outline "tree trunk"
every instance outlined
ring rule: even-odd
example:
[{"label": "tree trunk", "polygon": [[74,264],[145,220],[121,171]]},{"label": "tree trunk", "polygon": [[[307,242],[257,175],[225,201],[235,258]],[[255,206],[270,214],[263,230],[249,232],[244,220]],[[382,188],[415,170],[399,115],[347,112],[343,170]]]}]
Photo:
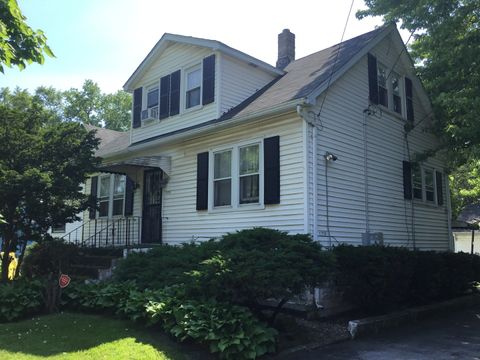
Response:
[{"label": "tree trunk", "polygon": [[12,251],[12,247],[15,243],[15,233],[11,225],[12,224],[8,224],[6,228],[4,240],[2,248],[3,253],[1,267],[1,275],[0,282],[4,283],[8,282],[8,275],[10,262],[10,252]]},{"label": "tree trunk", "polygon": [[15,279],[18,278],[19,274],[20,274],[20,270],[24,257],[26,249],[27,243],[27,239],[23,240],[23,244],[20,255],[18,259],[17,265],[15,273]]}]

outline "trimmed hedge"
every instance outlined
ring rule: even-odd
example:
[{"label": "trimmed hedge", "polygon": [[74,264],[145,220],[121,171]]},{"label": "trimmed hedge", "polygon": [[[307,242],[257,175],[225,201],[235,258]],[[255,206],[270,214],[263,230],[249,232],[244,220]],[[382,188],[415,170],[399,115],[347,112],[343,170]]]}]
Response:
[{"label": "trimmed hedge", "polygon": [[462,295],[469,291],[474,290],[476,283],[480,282],[480,257],[476,255],[457,253],[425,251],[411,251],[405,248],[382,246],[359,246],[341,245],[334,248],[333,253],[337,262],[335,279],[337,284],[345,289],[346,300],[360,308],[373,312],[381,312],[400,308],[411,305],[419,305],[447,299]]},{"label": "trimmed hedge", "polygon": [[255,311],[259,310],[261,301],[272,298],[284,302],[299,294],[307,288],[316,286],[327,280],[334,265],[333,255],[329,252],[323,251],[320,245],[312,240],[308,235],[292,235],[272,229],[256,228],[225,235],[218,241],[209,241],[198,244],[190,244],[176,247],[165,245],[145,253],[132,254],[118,264],[113,277],[118,281],[134,281],[142,288],[161,288],[174,285],[182,284],[188,297],[194,299],[212,299],[222,302],[228,302],[247,306]]}]

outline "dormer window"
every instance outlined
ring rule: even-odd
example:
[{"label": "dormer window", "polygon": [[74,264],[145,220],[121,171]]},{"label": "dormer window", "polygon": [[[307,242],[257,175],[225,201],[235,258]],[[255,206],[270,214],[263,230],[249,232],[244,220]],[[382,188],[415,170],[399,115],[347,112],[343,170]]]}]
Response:
[{"label": "dormer window", "polygon": [[186,74],[186,100],[185,104],[187,109],[195,106],[200,105],[202,76],[201,70],[199,66],[189,70]]},{"label": "dormer window", "polygon": [[148,109],[153,107],[158,106],[159,96],[159,91],[158,87],[154,88],[153,88],[148,91],[147,100],[147,107]]}]

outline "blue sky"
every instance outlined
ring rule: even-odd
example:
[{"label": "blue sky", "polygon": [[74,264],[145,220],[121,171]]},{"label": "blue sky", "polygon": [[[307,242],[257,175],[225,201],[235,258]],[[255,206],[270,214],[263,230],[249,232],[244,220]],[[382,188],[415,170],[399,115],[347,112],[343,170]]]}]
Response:
[{"label": "blue sky", "polygon": [[[41,85],[52,86],[61,89],[80,87],[85,79],[93,79],[106,92],[113,92],[122,88],[124,83],[158,40],[166,32],[218,40],[271,64],[275,64],[277,53],[277,34],[284,28],[288,28],[296,34],[296,58],[304,56],[339,42],[350,6],[351,0],[328,1],[324,0],[280,0],[272,1],[250,0],[235,1],[221,0],[188,1],[123,0],[17,0],[31,28],[44,30],[56,58],[47,58],[44,65],[32,64],[22,71],[7,68],[4,75],[0,75],[0,87],[20,87],[32,90]],[[354,15],[357,9],[364,7],[363,0],[355,0],[345,37],[347,39],[371,30],[382,22],[380,18],[357,20]]]}]

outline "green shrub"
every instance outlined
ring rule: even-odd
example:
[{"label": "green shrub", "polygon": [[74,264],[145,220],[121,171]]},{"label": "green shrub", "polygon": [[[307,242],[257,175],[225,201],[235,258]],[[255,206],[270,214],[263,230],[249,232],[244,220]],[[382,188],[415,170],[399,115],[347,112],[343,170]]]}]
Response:
[{"label": "green shrub", "polygon": [[174,287],[168,287],[162,290],[139,290],[133,282],[119,283],[82,284],[69,287],[63,293],[63,304],[66,308],[90,312],[111,313],[134,320],[141,320],[151,323],[159,323],[165,331],[181,341],[188,339],[207,345],[212,352],[219,353],[221,358],[230,359],[252,359],[265,353],[274,351],[276,331],[259,322],[247,308],[218,303],[212,300],[203,302],[183,299],[182,288]]},{"label": "green shrub", "polygon": [[35,244],[30,248],[23,261],[22,268],[22,275],[28,278],[51,276],[56,278],[60,272],[66,273],[70,273],[71,268],[74,258],[78,256],[80,249],[73,244],[57,239],[46,239],[41,242]]},{"label": "green shrub", "polygon": [[206,344],[212,353],[219,353],[219,357],[223,359],[254,359],[267,353],[275,351],[275,340],[277,332],[257,320],[247,308],[210,301],[205,303],[190,300],[180,304],[174,301],[166,302],[151,302],[147,308],[147,312],[154,318],[161,321],[166,331],[181,341],[191,339],[197,342]]},{"label": "green shrub", "polygon": [[4,322],[11,321],[26,317],[40,312],[43,304],[42,293],[43,284],[39,281],[29,281],[20,280],[5,284],[0,284],[0,322]]},{"label": "green shrub", "polygon": [[185,273],[197,269],[201,261],[205,260],[209,255],[204,253],[207,249],[207,245],[200,246],[193,244],[185,244],[180,246],[164,245],[155,248],[145,253],[132,253],[125,259],[119,261],[114,272],[114,279],[121,282],[126,281],[135,281],[139,288],[143,289],[150,288],[160,289],[166,286],[169,286],[185,282],[186,277]]},{"label": "green shrub", "polygon": [[451,298],[462,295],[474,288],[474,283],[480,281],[480,257],[476,255],[457,253],[425,251],[411,251],[405,248],[396,247],[366,246],[355,247],[348,245],[339,245],[333,251],[337,261],[337,268],[335,278],[338,285],[345,289],[346,299],[357,306],[371,312],[379,312],[396,309],[405,306],[423,304]]},{"label": "green shrub", "polygon": [[191,244],[180,246],[163,246],[143,254],[132,254],[120,263],[115,271],[115,278],[120,281],[133,280],[142,288],[161,288],[183,283],[187,298],[214,299],[218,301],[246,305],[255,310],[259,308],[259,302],[272,298],[284,302],[308,288],[322,283],[327,279],[333,265],[333,258],[329,252],[322,251],[320,245],[306,235],[291,235],[276,230],[257,228],[225,235],[220,240],[203,242],[197,245]]}]

